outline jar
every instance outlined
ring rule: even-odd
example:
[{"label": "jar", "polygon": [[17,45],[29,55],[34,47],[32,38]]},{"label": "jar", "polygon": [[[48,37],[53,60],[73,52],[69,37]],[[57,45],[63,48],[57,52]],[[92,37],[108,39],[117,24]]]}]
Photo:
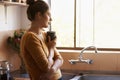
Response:
[{"label": "jar", "polygon": [[10,65],[8,61],[0,61],[0,80],[11,80],[10,71]]}]

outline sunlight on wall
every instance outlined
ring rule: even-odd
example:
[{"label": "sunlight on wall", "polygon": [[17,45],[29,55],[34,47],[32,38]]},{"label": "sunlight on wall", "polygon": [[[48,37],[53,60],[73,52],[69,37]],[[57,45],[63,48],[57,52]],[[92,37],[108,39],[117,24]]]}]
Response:
[{"label": "sunlight on wall", "polygon": [[20,20],[21,16],[21,8],[18,6],[8,6],[0,5],[0,23],[1,27],[0,25],[0,31],[9,30],[19,29],[21,26],[21,18]]}]

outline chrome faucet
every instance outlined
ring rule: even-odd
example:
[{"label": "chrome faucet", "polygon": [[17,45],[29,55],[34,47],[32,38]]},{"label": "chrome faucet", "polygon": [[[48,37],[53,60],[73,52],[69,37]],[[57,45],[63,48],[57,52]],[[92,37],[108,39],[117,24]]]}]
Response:
[{"label": "chrome faucet", "polygon": [[72,59],[68,61],[72,64],[79,63],[81,62],[84,63],[92,64],[93,62],[93,60],[89,59],[83,59],[83,55],[82,55],[84,51],[90,48],[94,48],[96,54],[97,52],[98,54],[98,51],[96,47],[94,46],[89,46],[87,47],[82,49],[80,53],[79,58],[76,60]]}]

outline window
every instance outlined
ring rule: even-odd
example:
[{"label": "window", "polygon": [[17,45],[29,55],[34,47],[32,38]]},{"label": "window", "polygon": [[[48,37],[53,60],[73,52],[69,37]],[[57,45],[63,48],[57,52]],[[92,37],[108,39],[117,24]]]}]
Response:
[{"label": "window", "polygon": [[95,17],[94,19],[95,23],[94,21],[95,31],[95,42],[96,46],[101,47],[116,48],[120,48],[120,36],[119,38],[120,30],[120,7],[119,3],[120,5],[120,0],[95,0]]},{"label": "window", "polygon": [[52,27],[52,30],[56,31],[57,37],[57,46],[60,47],[70,47],[75,48],[80,47],[84,47],[88,46],[93,45],[99,48],[120,48],[120,36],[119,38],[120,30],[120,0],[51,0],[51,4],[52,20],[53,18],[51,29]]},{"label": "window", "polygon": [[52,30],[56,31],[57,37],[57,46],[62,47],[74,47],[74,0],[51,0],[51,4],[52,18],[53,19],[52,24]]}]

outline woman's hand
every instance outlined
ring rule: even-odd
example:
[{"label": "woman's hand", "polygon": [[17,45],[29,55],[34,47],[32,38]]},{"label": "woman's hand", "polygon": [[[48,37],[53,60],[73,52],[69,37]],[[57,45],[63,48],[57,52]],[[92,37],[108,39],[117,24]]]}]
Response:
[{"label": "woman's hand", "polygon": [[56,38],[53,40],[51,40],[50,36],[48,36],[48,40],[47,45],[49,49],[56,47]]},{"label": "woman's hand", "polygon": [[54,68],[51,67],[51,68],[46,75],[46,78],[50,80],[54,80],[53,77],[54,79],[54,75],[55,71]]},{"label": "woman's hand", "polygon": [[49,57],[48,59],[49,63],[48,68],[50,69],[52,66],[54,62],[52,57]]}]

